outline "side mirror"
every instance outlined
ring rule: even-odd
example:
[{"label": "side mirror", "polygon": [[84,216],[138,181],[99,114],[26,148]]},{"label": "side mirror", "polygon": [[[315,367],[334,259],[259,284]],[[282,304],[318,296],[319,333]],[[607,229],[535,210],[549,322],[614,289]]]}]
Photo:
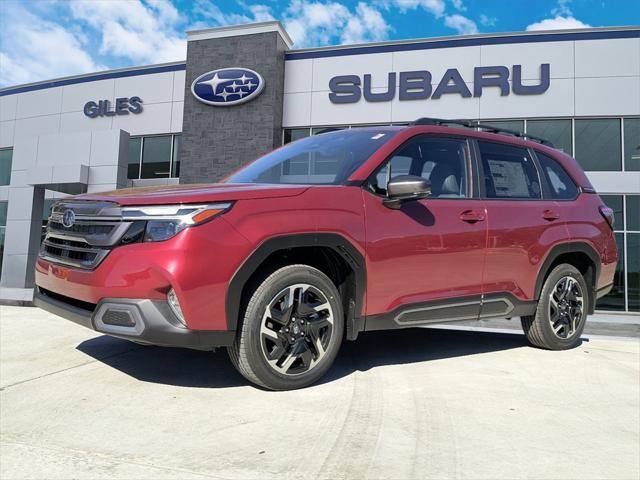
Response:
[{"label": "side mirror", "polygon": [[422,177],[410,175],[402,175],[391,179],[387,185],[387,198],[382,202],[386,207],[394,209],[399,209],[404,202],[426,198],[431,192],[431,183]]}]

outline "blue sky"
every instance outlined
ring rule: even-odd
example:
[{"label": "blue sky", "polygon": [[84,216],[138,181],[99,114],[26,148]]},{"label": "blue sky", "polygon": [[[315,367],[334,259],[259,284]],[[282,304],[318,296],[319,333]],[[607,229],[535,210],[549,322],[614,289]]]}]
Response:
[{"label": "blue sky", "polygon": [[303,0],[0,0],[0,86],[7,86],[114,68],[183,60],[186,55],[185,30],[276,19],[281,20],[294,41],[297,48],[477,33],[581,28],[591,26],[640,25],[640,0]]}]

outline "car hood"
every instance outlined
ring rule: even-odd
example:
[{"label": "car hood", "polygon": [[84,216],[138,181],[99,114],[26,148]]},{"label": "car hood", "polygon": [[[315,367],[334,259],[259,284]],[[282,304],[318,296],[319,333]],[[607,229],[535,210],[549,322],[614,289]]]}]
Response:
[{"label": "car hood", "polygon": [[100,201],[106,201],[115,202],[121,205],[155,205],[185,203],[207,203],[220,201],[287,197],[299,195],[307,190],[310,186],[292,185],[248,184],[197,184],[128,188],[105,192],[76,195],[73,200]]}]

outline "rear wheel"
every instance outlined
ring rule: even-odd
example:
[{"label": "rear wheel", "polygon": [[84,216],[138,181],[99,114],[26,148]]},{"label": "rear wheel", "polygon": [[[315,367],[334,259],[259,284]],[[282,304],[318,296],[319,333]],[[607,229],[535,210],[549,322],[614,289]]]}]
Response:
[{"label": "rear wheel", "polygon": [[241,374],[250,381],[263,387],[275,390],[287,390],[308,386],[324,375],[334,361],[342,340],[344,325],[342,306],[337,288],[325,274],[315,268],[304,265],[292,265],[277,270],[261,283],[251,296],[246,308],[243,321],[234,343],[228,350],[232,362]]},{"label": "rear wheel", "polygon": [[523,329],[528,339],[533,345],[543,348],[554,350],[560,350],[572,348],[580,343],[580,337],[584,329],[589,308],[588,288],[583,276],[575,267],[569,264],[560,264],[554,268],[547,278],[543,286],[535,315],[521,318]]}]

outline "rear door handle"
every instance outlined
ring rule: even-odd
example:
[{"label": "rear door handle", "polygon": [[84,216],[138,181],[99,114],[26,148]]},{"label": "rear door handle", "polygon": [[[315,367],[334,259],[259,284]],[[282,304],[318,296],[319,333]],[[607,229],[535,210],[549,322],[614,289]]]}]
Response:
[{"label": "rear door handle", "polygon": [[473,210],[465,210],[460,215],[460,219],[468,223],[474,223],[484,221],[485,217],[484,213]]},{"label": "rear door handle", "polygon": [[556,212],[548,209],[543,212],[543,217],[545,220],[552,221],[559,219],[560,217],[559,213]]}]

